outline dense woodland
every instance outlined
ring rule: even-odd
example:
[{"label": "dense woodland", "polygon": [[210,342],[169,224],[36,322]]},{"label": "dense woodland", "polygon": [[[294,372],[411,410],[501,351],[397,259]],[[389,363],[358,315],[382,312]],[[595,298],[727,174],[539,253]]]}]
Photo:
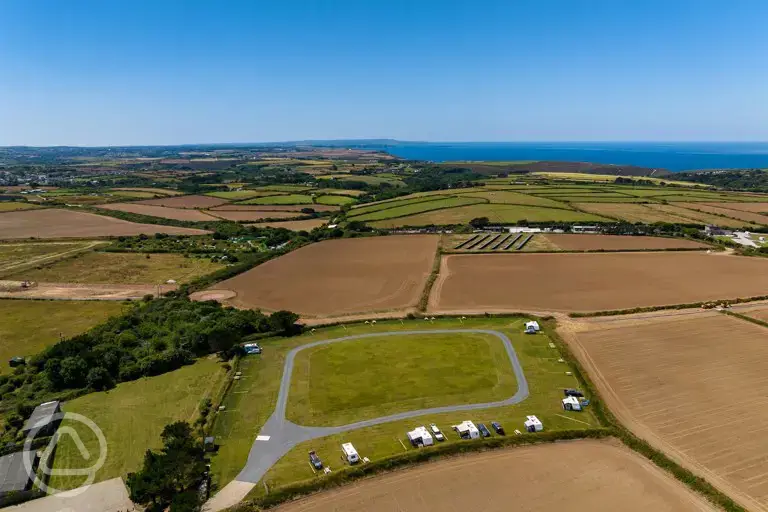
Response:
[{"label": "dense woodland", "polygon": [[768,192],[768,170],[764,169],[747,169],[745,170],[721,170],[680,173],[675,178],[687,181],[715,186],[722,189],[738,191]]}]

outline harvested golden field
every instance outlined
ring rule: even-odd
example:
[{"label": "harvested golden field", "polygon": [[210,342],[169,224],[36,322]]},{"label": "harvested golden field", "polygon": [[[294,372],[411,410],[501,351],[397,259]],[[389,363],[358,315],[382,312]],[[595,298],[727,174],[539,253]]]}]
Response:
[{"label": "harvested golden field", "polygon": [[[706,212],[719,215],[723,215],[749,223],[759,224],[764,225],[768,224],[768,215],[763,215],[748,211],[743,211],[737,207],[733,207],[730,205],[738,205],[738,203],[676,203],[681,206],[692,209],[697,209]],[[767,208],[768,204],[763,203]],[[766,209],[766,213],[768,213],[768,209]]]},{"label": "harvested golden field", "polygon": [[688,310],[680,312],[575,322],[563,333],[595,381],[614,412],[622,422],[639,435],[728,494],[750,511],[768,511],[768,481],[765,477],[768,464],[768,413],[766,393],[766,372],[768,368],[768,328],[712,311]]},{"label": "harvested golden field", "polygon": [[575,203],[574,206],[581,210],[607,217],[621,220],[632,223],[652,223],[656,222],[679,223],[692,223],[691,219],[652,209],[646,205],[642,204],[626,203]]},{"label": "harvested golden field", "polygon": [[339,207],[337,206],[312,204],[298,205],[257,205],[235,204],[228,204],[209,209],[211,212],[224,211],[251,211],[274,212],[299,212],[303,209],[310,208],[317,212],[339,211]]},{"label": "harvested golden field", "polygon": [[247,225],[253,227],[263,227],[282,228],[297,231],[310,231],[315,228],[323,226],[327,223],[327,219],[312,219],[292,221],[286,221],[264,222]]},{"label": "harvested golden field", "polygon": [[690,219],[688,223],[693,222],[701,224],[714,225],[734,228],[751,227],[756,227],[755,225],[744,221],[703,212],[696,211],[673,205],[654,204],[647,206],[655,210]]},{"label": "harvested golden field", "polygon": [[341,314],[387,310],[399,310],[416,305],[433,264],[438,241],[438,236],[414,235],[329,240],[307,246],[258,266],[249,271],[217,284],[207,292],[230,291],[236,295],[226,302],[241,307],[275,310],[288,309],[304,315],[317,316],[337,316]]},{"label": "harvested golden field", "polygon": [[285,219],[301,217],[304,216],[299,212],[277,211],[216,211],[211,213],[222,219],[233,221],[248,222],[255,222],[264,219]]},{"label": "harvested golden field", "polygon": [[768,202],[763,202],[761,203],[708,203],[714,206],[718,206],[726,208],[748,212],[755,212],[760,213],[760,212],[768,214]]},{"label": "harvested golden field", "polygon": [[443,256],[441,271],[430,296],[430,309],[441,312],[530,311],[568,311],[587,312],[689,303],[710,300],[760,296],[768,294],[768,259],[690,252],[637,253],[498,254],[456,254]]},{"label": "harvested golden field", "polygon": [[208,231],[186,228],[135,223],[110,217],[63,209],[43,209],[7,213],[0,215],[0,239],[43,238],[80,238],[114,236],[128,236],[161,233],[181,235],[196,235],[209,233]]},{"label": "harvested golden field", "polygon": [[160,188],[142,187],[116,187],[111,190],[124,191],[129,191],[146,192],[160,195],[171,196],[175,196],[180,195],[183,193],[176,190],[164,189]]},{"label": "harvested golden field", "polygon": [[581,440],[577,441],[514,448],[446,459],[372,478],[339,489],[318,494],[278,508],[279,512],[349,512],[363,510],[373,512],[464,512],[469,511],[498,512],[514,510],[535,512],[588,511],[656,512],[665,511],[716,511],[714,507],[645,459],[614,441]]},{"label": "harvested golden field", "polygon": [[15,211],[36,209],[40,207],[36,205],[31,203],[21,202],[16,202],[4,201],[0,203],[0,213]]},{"label": "harvested golden field", "polygon": [[217,218],[197,210],[189,209],[173,208],[136,203],[111,203],[107,204],[97,205],[98,208],[144,215],[162,218],[184,221],[214,221],[218,220]]},{"label": "harvested golden field", "polygon": [[179,196],[146,200],[137,202],[139,204],[159,206],[163,206],[173,208],[187,208],[191,209],[200,208],[209,208],[224,204],[228,202],[227,200],[214,197],[198,195],[188,195],[186,196]]},{"label": "harvested golden field", "polygon": [[705,249],[709,246],[692,240],[687,240],[676,238],[671,238],[643,236],[598,235],[590,234],[545,234],[541,236],[561,250],[568,251],[581,251],[604,250],[616,251],[627,250],[680,249]]}]

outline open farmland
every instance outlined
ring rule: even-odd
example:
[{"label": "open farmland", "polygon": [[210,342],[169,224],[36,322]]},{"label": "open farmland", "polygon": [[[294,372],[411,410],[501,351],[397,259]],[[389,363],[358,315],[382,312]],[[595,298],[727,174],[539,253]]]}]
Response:
[{"label": "open farmland", "polygon": [[722,203],[724,204],[711,203],[713,206],[726,207],[731,209],[749,212],[765,213],[768,214],[768,202],[763,202],[761,203]]},{"label": "open farmland", "polygon": [[73,242],[32,242],[10,243],[0,243],[0,277],[13,273],[24,268],[54,261],[58,259],[78,253],[106,243],[102,242],[71,241]]},{"label": "open farmland", "polygon": [[691,224],[697,222],[692,219],[666,212],[654,210],[643,204],[611,203],[575,203],[574,205],[581,210],[595,214],[632,223],[651,223],[658,222]]},{"label": "open farmland", "polygon": [[37,354],[47,347],[61,341],[61,336],[70,337],[83,333],[92,327],[121,312],[123,305],[118,302],[82,301],[0,300],[0,372],[4,373],[9,371],[8,359],[15,356],[29,356]]},{"label": "open farmland", "polygon": [[354,198],[341,195],[328,194],[330,195],[322,195],[315,198],[316,202],[320,204],[333,205],[347,205],[352,204],[356,202]]},{"label": "open farmland", "polygon": [[671,238],[647,236],[594,235],[590,234],[544,234],[540,235],[560,250],[569,251],[593,251],[597,250],[614,251],[630,250],[705,249],[710,246],[696,241],[677,238]]},{"label": "open farmland", "polygon": [[690,310],[686,312],[624,317],[620,319],[595,319],[572,323],[566,336],[579,357],[585,364],[614,412],[634,432],[725,492],[749,510],[768,511],[768,482],[765,477],[768,460],[768,411],[765,392],[768,346],[765,342],[768,328],[712,311]]},{"label": "open farmland", "polygon": [[279,195],[255,198],[244,201],[240,204],[265,205],[311,205],[313,201],[311,196],[302,194],[288,194],[284,195]]},{"label": "open farmland", "polygon": [[571,442],[522,447],[452,458],[370,479],[336,490],[326,492],[280,507],[278,512],[349,512],[363,510],[374,512],[394,511],[403,512],[458,512],[478,509],[480,503],[484,512],[505,512],[512,509],[533,512],[549,512],[598,510],[631,512],[716,511],[714,507],[645,459],[614,441],[579,440]]},{"label": "open farmland", "polygon": [[0,213],[15,211],[26,210],[30,210],[39,208],[39,206],[30,203],[20,202],[10,202],[0,201]]},{"label": "open farmland", "polygon": [[[128,472],[139,469],[147,449],[155,449],[161,446],[160,433],[165,426],[176,421],[194,422],[201,400],[218,388],[225,373],[214,357],[199,360],[194,364],[161,375],[118,384],[116,388],[106,392],[96,392],[67,402],[63,407],[64,411],[82,414],[95,422],[103,431],[108,447],[106,462],[96,475],[97,481],[126,476]],[[90,463],[82,458],[70,435],[65,437],[57,446],[54,467],[59,469],[88,467]],[[92,431],[80,423],[73,422],[69,425],[77,431],[90,454],[99,453],[98,441]],[[53,476],[50,483],[56,488],[65,489],[76,487],[82,483],[84,477]]]},{"label": "open farmland", "polygon": [[175,190],[147,187],[116,187],[110,190],[113,191],[128,191],[145,192],[158,195],[165,196],[173,196],[180,195],[183,193]]},{"label": "open farmland", "polygon": [[379,228],[394,228],[406,226],[421,227],[419,226],[438,225],[467,224],[473,219],[480,217],[488,217],[491,223],[511,223],[523,220],[534,222],[581,222],[604,221],[609,219],[588,213],[584,213],[570,210],[529,206],[498,204],[475,204],[432,211],[398,218],[370,222],[371,226]]},{"label": "open farmland", "polygon": [[768,225],[768,216],[731,207],[735,203],[677,203],[677,205],[690,209],[718,215],[722,215],[742,221],[742,225],[749,223],[763,225]]},{"label": "open farmland", "polygon": [[492,191],[474,192],[469,192],[465,193],[458,191],[456,193],[462,197],[474,197],[484,199],[489,203],[527,205],[560,208],[568,208],[568,206],[562,202],[542,197],[538,197],[517,192],[512,191],[500,190]]},{"label": "open farmland", "polygon": [[214,207],[225,203],[228,201],[220,198],[198,195],[188,195],[184,196],[178,196],[166,198],[161,198],[142,201],[135,203],[140,204],[166,207],[171,208],[185,208],[189,209],[208,208]]},{"label": "open farmland", "polygon": [[0,215],[0,239],[41,238],[77,238],[119,236],[132,236],[142,234],[162,233],[180,235],[189,235],[208,234],[203,230],[157,225],[134,223],[110,217],[70,210],[54,209],[29,210],[28,211],[12,212]]},{"label": "open farmland", "polygon": [[455,207],[480,203],[485,202],[481,199],[475,198],[447,197],[443,199],[424,201],[383,209],[373,212],[358,214],[354,210],[355,215],[349,219],[363,222],[402,217],[418,213],[436,210],[450,209]]},{"label": "open farmland", "polygon": [[97,205],[98,208],[150,216],[175,220],[196,222],[199,221],[217,221],[216,217],[207,214],[195,209],[189,209],[175,208],[137,203],[112,203]]},{"label": "open farmland", "polygon": [[81,284],[160,284],[172,279],[179,283],[183,283],[225,267],[221,264],[212,262],[206,258],[186,258],[180,254],[169,253],[157,254],[97,252],[90,251],[44,266],[28,269],[9,276],[8,279]]},{"label": "open farmland", "polygon": [[262,197],[272,195],[277,195],[280,193],[274,192],[267,192],[255,190],[231,190],[227,191],[220,191],[208,193],[205,195],[227,200],[241,200],[256,197]]},{"label": "open farmland", "polygon": [[216,285],[213,290],[231,291],[237,295],[229,301],[236,306],[271,310],[288,309],[306,315],[327,316],[368,311],[402,309],[415,306],[432,267],[438,240],[438,236],[388,236],[324,241],[304,247]]},{"label": "open farmland", "polygon": [[274,212],[300,212],[302,209],[309,208],[317,212],[334,212],[340,210],[336,206],[312,204],[313,205],[249,205],[241,203],[224,205],[208,210],[212,214],[221,211],[251,211]]},{"label": "open farmland", "polygon": [[215,216],[222,219],[239,222],[254,222],[267,219],[291,219],[305,217],[300,212],[280,211],[256,211],[219,210],[209,212]]},{"label": "open farmland", "polygon": [[294,231],[311,231],[311,230],[325,225],[328,219],[305,219],[307,220],[287,221],[264,222],[252,224],[248,224],[249,227],[267,227],[288,229]]},{"label": "open farmland", "polygon": [[755,225],[744,221],[712,214],[696,211],[673,205],[655,204],[647,206],[655,210],[690,219],[693,222],[701,224],[714,225],[735,228],[749,227],[748,228],[756,227]]},{"label": "open farmland", "polygon": [[[295,360],[287,413],[288,419],[300,425],[324,426],[341,425],[401,412],[458,404],[491,402],[508,398],[517,383],[503,344],[494,335],[475,333],[436,333],[419,335],[376,337],[317,347],[301,351]],[[355,382],[355,386],[349,386],[349,382]]]},{"label": "open farmland", "polygon": [[430,309],[439,312],[495,311],[571,311],[586,312],[689,303],[710,300],[763,296],[768,292],[768,259],[689,252],[577,254],[489,254],[485,255],[457,254],[443,256],[441,270],[430,297]]}]

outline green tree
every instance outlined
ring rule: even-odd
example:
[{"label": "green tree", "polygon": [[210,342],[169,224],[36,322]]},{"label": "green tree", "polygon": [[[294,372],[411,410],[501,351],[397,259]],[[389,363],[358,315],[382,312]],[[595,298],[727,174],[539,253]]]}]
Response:
[{"label": "green tree", "polygon": [[292,312],[284,310],[278,311],[271,314],[269,318],[269,323],[273,331],[277,332],[285,336],[290,336],[301,332],[301,328],[297,323],[299,316]]}]

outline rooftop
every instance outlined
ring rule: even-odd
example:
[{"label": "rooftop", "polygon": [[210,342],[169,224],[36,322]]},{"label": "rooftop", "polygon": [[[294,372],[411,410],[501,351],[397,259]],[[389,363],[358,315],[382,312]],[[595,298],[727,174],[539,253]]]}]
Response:
[{"label": "rooftop", "polygon": [[25,425],[23,430],[26,432],[34,429],[43,427],[50,423],[53,419],[53,416],[60,411],[60,402],[56,401],[51,401],[38,405],[34,410]]},{"label": "rooftop", "polygon": [[28,473],[27,468],[24,463],[25,458],[29,463],[29,467],[33,469],[36,456],[35,451],[22,451],[0,457],[0,493],[5,493],[15,491],[23,491],[29,488],[30,482],[33,478],[33,474]]}]

